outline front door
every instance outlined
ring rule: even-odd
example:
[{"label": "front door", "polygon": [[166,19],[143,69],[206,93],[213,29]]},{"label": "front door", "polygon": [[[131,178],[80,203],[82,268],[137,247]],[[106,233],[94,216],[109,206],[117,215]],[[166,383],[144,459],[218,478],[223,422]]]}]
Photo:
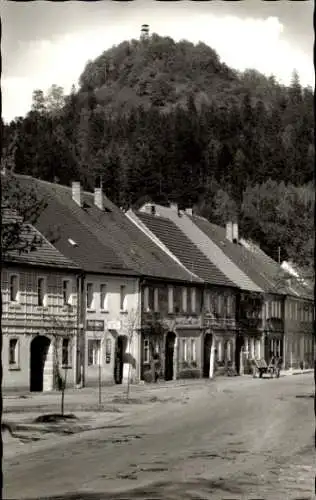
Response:
[{"label": "front door", "polygon": [[239,376],[240,374],[240,359],[242,348],[244,344],[244,339],[242,335],[238,334],[236,339],[235,358],[235,362],[236,372]]},{"label": "front door", "polygon": [[212,338],[212,334],[206,334],[204,338],[204,352],[203,373],[203,377],[208,378],[209,378],[210,368],[210,359],[212,344],[213,339]]},{"label": "front door", "polygon": [[116,385],[117,384],[121,384],[123,379],[123,359],[125,347],[124,344],[124,337],[120,335],[117,339],[116,353],[115,358],[114,377]]},{"label": "front door", "polygon": [[166,339],[165,361],[165,380],[172,380],[173,378],[173,372],[174,354],[174,350],[176,335],[172,332],[168,332]]}]

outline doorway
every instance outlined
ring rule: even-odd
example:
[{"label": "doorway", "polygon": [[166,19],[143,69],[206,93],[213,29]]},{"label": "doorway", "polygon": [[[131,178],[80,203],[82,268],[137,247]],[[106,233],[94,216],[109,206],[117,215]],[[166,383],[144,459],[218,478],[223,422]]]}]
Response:
[{"label": "doorway", "polygon": [[120,335],[117,339],[116,351],[115,354],[114,375],[114,379],[116,384],[122,384],[123,378],[124,355],[127,345],[127,338],[124,336]]},{"label": "doorway", "polygon": [[34,338],[31,342],[30,351],[30,392],[42,392],[44,383],[44,375],[45,365],[50,344],[50,340],[48,337],[39,335]]},{"label": "doorway", "polygon": [[166,339],[165,360],[165,380],[173,380],[174,370],[174,350],[176,335],[172,332],[168,332]]},{"label": "doorway", "polygon": [[205,335],[204,340],[204,348],[203,369],[203,377],[208,378],[209,378],[210,366],[210,358],[212,345],[213,339],[213,335],[209,333]]},{"label": "doorway", "polygon": [[242,335],[237,335],[236,339],[235,356],[235,362],[236,372],[239,376],[240,374],[240,357],[242,350],[243,345],[244,347],[244,339]]}]

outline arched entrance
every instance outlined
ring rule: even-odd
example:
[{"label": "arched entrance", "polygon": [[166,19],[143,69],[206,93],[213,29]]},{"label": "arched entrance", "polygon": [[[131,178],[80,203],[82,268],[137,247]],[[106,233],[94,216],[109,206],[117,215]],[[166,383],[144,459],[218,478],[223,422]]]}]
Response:
[{"label": "arched entrance", "polygon": [[173,367],[174,360],[174,350],[176,337],[175,333],[169,331],[166,337],[165,359],[165,380],[172,380],[173,378],[174,365]]},{"label": "arched entrance", "polygon": [[39,392],[43,391],[44,381],[44,371],[50,344],[51,342],[49,338],[45,336],[39,335],[34,338],[31,342],[30,351],[30,391]]},{"label": "arched entrance", "polygon": [[210,358],[212,345],[213,339],[213,335],[209,333],[205,335],[204,340],[204,345],[203,366],[203,377],[208,378],[209,378],[210,368]]},{"label": "arched entrance", "polygon": [[238,335],[238,333],[236,338],[235,357],[235,364],[236,372],[239,376],[240,374],[240,357],[243,345],[244,345],[244,339],[242,335]]},{"label": "arched entrance", "polygon": [[125,336],[119,335],[117,339],[115,354],[114,375],[114,379],[116,384],[122,384],[123,378],[123,377],[124,355],[126,350],[127,344],[127,337]]}]

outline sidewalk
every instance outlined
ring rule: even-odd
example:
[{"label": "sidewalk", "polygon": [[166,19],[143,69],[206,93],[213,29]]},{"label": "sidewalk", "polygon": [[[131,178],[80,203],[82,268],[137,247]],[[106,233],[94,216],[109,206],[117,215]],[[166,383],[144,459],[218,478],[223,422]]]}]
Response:
[{"label": "sidewalk", "polygon": [[[131,400],[140,398],[145,400],[152,397],[165,397],[169,396],[180,388],[185,389],[194,388],[198,389],[210,385],[215,385],[227,384],[227,381],[236,382],[248,379],[252,379],[252,374],[240,376],[232,377],[222,375],[209,379],[180,379],[172,381],[166,381],[162,380],[157,383],[143,384],[131,384],[129,396]],[[61,396],[60,390],[41,393],[26,392],[20,393],[3,393],[3,406],[4,412],[20,408],[24,409],[31,406],[41,409],[46,406],[50,407],[54,406],[56,410],[60,406]],[[99,407],[99,387],[86,387],[78,389],[71,387],[66,389],[65,396],[65,404],[93,408]],[[121,398],[125,399],[127,388],[125,384],[120,385],[114,384],[101,387],[101,400],[102,404],[110,405],[117,402],[116,399]],[[313,373],[314,369],[281,370],[280,375],[285,376]]]},{"label": "sidewalk", "polygon": [[[36,422],[37,417],[49,414],[60,414],[61,408],[61,393],[56,391],[48,393],[29,393],[22,395],[8,395],[3,397],[3,411],[2,422],[9,424],[7,429],[2,431],[5,457],[27,452],[33,449],[54,445],[71,438],[78,439],[83,432],[101,429],[123,427],[132,425],[139,418],[154,413],[163,415],[167,411],[181,412],[182,405],[187,404],[190,399],[194,405],[194,400],[205,396],[207,387],[207,394],[222,392],[234,392],[234,386],[242,387],[253,384],[253,379],[251,375],[238,377],[227,377],[221,376],[214,379],[202,379],[180,380],[167,382],[161,381],[156,384],[136,385],[131,385],[128,399],[126,395],[126,386],[110,386],[102,387],[101,400],[101,406],[98,402],[99,393],[97,388],[70,389],[65,392],[64,406],[65,414],[74,414],[75,418],[71,419],[63,419],[57,418],[52,422]],[[303,373],[298,369],[297,374]]]}]

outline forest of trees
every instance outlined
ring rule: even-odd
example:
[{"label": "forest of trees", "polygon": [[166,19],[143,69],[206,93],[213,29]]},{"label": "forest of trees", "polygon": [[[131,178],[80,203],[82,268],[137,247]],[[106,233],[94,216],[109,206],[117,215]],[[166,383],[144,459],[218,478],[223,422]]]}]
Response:
[{"label": "forest of trees", "polygon": [[148,200],[164,203],[175,201],[182,207],[190,206],[213,222],[223,224],[230,218],[238,218],[243,235],[257,241],[270,256],[277,259],[279,246],[282,260],[291,259],[301,266],[313,267],[314,146],[313,92],[311,88],[303,88],[295,71],[290,86],[280,86],[273,77],[267,78],[254,70],[238,73],[221,63],[216,53],[204,44],[194,45],[186,41],[176,43],[170,38],[153,35],[147,40],[125,42],[105,52],[94,61],[88,62],[79,80],[79,90],[73,89],[69,95],[64,95],[63,89],[54,84],[46,95],[42,90],[34,90],[32,108],[26,116],[17,118],[3,127],[3,153],[2,164],[16,172],[67,185],[74,180],[81,180],[86,189],[92,189],[101,175],[106,196],[122,208],[136,207]]}]

